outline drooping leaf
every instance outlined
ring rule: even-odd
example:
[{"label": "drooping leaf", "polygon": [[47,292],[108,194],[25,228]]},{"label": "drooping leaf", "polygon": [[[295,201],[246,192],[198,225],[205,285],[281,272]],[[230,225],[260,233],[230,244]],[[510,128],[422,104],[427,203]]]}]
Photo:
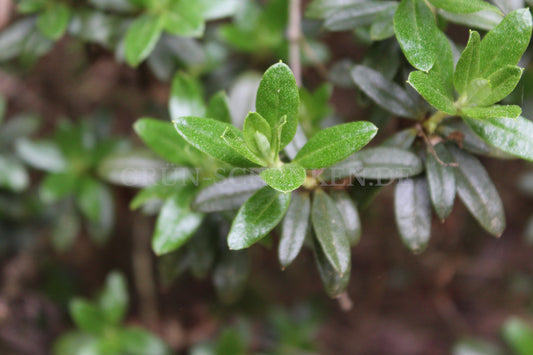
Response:
[{"label": "drooping leaf", "polygon": [[481,0],[470,0],[466,1],[460,0],[429,0],[430,3],[436,7],[443,9],[450,12],[457,13],[472,13],[484,10],[489,10],[499,12],[498,8],[485,1]]},{"label": "drooping leaf", "polygon": [[[190,116],[203,117],[206,113],[206,109],[203,97],[202,89],[199,82],[194,78],[182,72],[178,72],[174,77],[172,81],[169,103],[169,110],[172,120],[181,117]],[[215,117],[210,117],[208,118],[219,119]]]},{"label": "drooping leaf", "polygon": [[440,161],[429,151],[427,151],[425,164],[426,168],[426,173],[432,205],[437,215],[441,221],[444,221],[452,211],[456,192],[454,167],[448,165],[444,165],[443,163],[448,164],[453,162],[453,159],[443,143],[434,146],[434,150],[440,160]]},{"label": "drooping leaf", "polygon": [[470,36],[466,48],[462,53],[457,63],[454,75],[454,84],[455,88],[460,95],[465,95],[470,83],[473,79],[477,78],[479,73],[480,53],[479,46],[480,48],[480,36],[478,32],[474,31],[470,31]]},{"label": "drooping leaf", "polygon": [[396,221],[400,235],[404,243],[408,248],[417,253],[424,250],[430,238],[431,228],[431,204],[429,195],[428,186],[426,179],[421,177],[402,180],[397,183],[395,191],[394,205]]},{"label": "drooping leaf", "polygon": [[308,230],[310,213],[310,198],[309,193],[306,192],[302,193],[294,193],[286,215],[283,221],[281,237],[279,242],[278,251],[278,258],[283,269],[292,263],[299,253],[303,245]]},{"label": "drooping leaf", "polygon": [[399,5],[394,18],[394,30],[399,43],[409,63],[419,70],[427,72],[432,68],[437,58],[435,38],[438,30],[433,13],[424,0],[402,0]]},{"label": "drooping leaf", "polygon": [[290,192],[300,187],[304,183],[306,176],[306,172],[304,168],[297,164],[285,164],[278,168],[269,168],[262,171],[260,175],[263,180],[271,187],[281,192]]},{"label": "drooping leaf", "polygon": [[435,79],[435,78],[427,73],[419,71],[410,72],[408,83],[415,88],[416,91],[434,107],[439,110],[453,115],[456,111],[454,106],[453,97],[447,91],[440,80]]},{"label": "drooping leaf", "polygon": [[343,218],[345,228],[348,239],[350,242],[351,246],[355,246],[359,242],[361,235],[361,224],[357,208],[355,204],[346,191],[339,190],[331,192],[331,196],[335,202],[339,211]]},{"label": "drooping leaf", "polygon": [[311,217],[313,228],[322,250],[336,272],[341,276],[349,272],[351,261],[351,257],[350,244],[347,236],[343,218],[335,203],[327,193],[320,189],[314,192],[312,206]]},{"label": "drooping leaf", "polygon": [[367,95],[385,110],[399,116],[409,118],[416,118],[419,114],[416,103],[407,93],[403,88],[387,79],[379,72],[367,67],[360,65],[355,65],[351,71],[351,76],[355,84]]},{"label": "drooping leaf", "polygon": [[321,245],[315,236],[313,239],[313,248],[315,259],[321,280],[324,286],[324,288],[329,297],[337,297],[345,291],[349,282],[351,271],[349,267],[347,272],[341,275],[334,269],[324,252]]},{"label": "drooping leaf", "polygon": [[132,66],[134,67],[138,66],[141,62],[147,58],[155,47],[161,35],[164,23],[162,17],[153,15],[144,15],[134,20],[128,30],[124,41],[125,57],[126,61]]},{"label": "drooping leaf", "polygon": [[60,2],[52,1],[46,6],[44,11],[37,16],[37,27],[41,33],[49,39],[56,40],[62,37],[66,30],[71,17],[71,13],[70,8],[65,4]]},{"label": "drooping leaf", "polygon": [[273,229],[277,226],[285,214],[289,206],[291,193],[282,193],[267,186],[256,192],[239,210],[232,224],[228,237],[228,244],[230,249],[234,250],[238,250],[247,248],[267,235]]},{"label": "drooping leaf", "polygon": [[495,236],[500,236],[503,232],[505,228],[505,216],[501,199],[488,174],[481,164],[475,157],[460,150],[450,145],[449,150],[458,166],[455,170],[457,193],[467,208],[485,230]]},{"label": "drooping leaf", "polygon": [[503,119],[506,118],[515,119],[519,117],[522,112],[520,107],[516,105],[493,105],[495,106],[483,107],[470,107],[461,109],[462,114],[468,117],[473,118],[479,119],[490,118],[499,118]]},{"label": "drooping leaf", "polygon": [[272,131],[276,132],[282,124],[281,118],[286,115],[286,122],[281,129],[281,133],[280,148],[285,147],[293,138],[296,132],[298,123],[299,99],[298,88],[293,74],[289,67],[281,62],[270,67],[263,76],[257,92],[256,103],[257,112],[270,124]]},{"label": "drooping leaf", "polygon": [[334,126],[323,130],[319,132],[308,141],[300,150],[293,161],[307,169],[317,169],[331,166],[347,157],[363,147],[376,135],[377,129],[371,122],[359,121]]},{"label": "drooping leaf", "polygon": [[212,96],[209,101],[206,112],[206,117],[215,119],[224,122],[228,123],[232,123],[231,114],[227,96],[224,91],[220,91]]}]

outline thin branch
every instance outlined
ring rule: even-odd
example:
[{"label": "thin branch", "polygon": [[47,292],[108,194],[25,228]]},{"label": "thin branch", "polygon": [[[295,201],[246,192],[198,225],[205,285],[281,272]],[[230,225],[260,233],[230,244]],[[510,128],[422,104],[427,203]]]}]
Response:
[{"label": "thin branch", "polygon": [[290,0],[289,15],[289,23],[287,36],[289,41],[289,64],[293,72],[298,86],[302,86],[302,73],[300,53],[300,39],[302,38],[301,27],[301,0]]},{"label": "thin branch", "polygon": [[458,163],[448,163],[441,160],[438,155],[434,148],[433,144],[425,132],[420,124],[417,124],[418,133],[424,140],[428,148],[430,153],[437,161],[440,165],[445,166],[458,167]]}]

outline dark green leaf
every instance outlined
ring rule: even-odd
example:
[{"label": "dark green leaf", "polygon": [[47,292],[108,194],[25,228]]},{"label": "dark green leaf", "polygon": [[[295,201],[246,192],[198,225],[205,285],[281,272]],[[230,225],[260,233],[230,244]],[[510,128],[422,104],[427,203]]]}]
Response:
[{"label": "dark green leaf", "polygon": [[[269,123],[273,132],[276,132],[282,125],[281,132],[280,148],[283,148],[292,140],[296,132],[298,123],[299,99],[298,88],[293,74],[289,67],[281,62],[270,67],[263,76],[257,92],[256,103],[257,112]],[[286,124],[282,124],[282,116],[286,116]]]},{"label": "dark green leaf", "polygon": [[324,253],[334,269],[341,276],[349,272],[351,261],[351,255],[350,246],[345,227],[343,217],[339,211],[334,201],[323,190],[319,189],[314,192],[312,208],[311,218],[316,237],[319,242]]},{"label": "dark green leaf", "polygon": [[205,188],[197,194],[192,204],[192,208],[197,211],[204,212],[213,212],[237,209],[259,189],[265,187],[264,181],[258,175],[246,175],[244,176],[230,177]]},{"label": "dark green leaf", "polygon": [[295,193],[293,197],[286,215],[283,221],[281,237],[279,242],[278,251],[278,257],[282,268],[285,268],[291,264],[300,252],[306,237],[308,230],[310,211],[310,200],[309,193],[306,192],[302,193]]},{"label": "dark green leaf", "polygon": [[297,163],[307,169],[317,169],[330,166],[346,158],[351,154],[365,146],[377,133],[377,129],[371,122],[359,121],[334,126],[320,131],[305,144],[295,157],[294,162]]},{"label": "dark green leaf", "polygon": [[206,117],[215,119],[224,122],[228,123],[232,123],[231,113],[229,106],[228,99],[224,91],[220,91],[210,98],[208,105],[206,113]]},{"label": "dark green leaf", "polygon": [[207,217],[187,245],[187,256],[192,275],[196,278],[205,278],[211,270],[216,258],[218,237],[220,224],[217,222],[211,222]]},{"label": "dark green leaf", "polygon": [[163,27],[163,20],[160,16],[150,15],[144,15],[137,18],[131,25],[128,30],[124,41],[125,55],[126,60],[130,65],[135,67],[148,57],[156,45],[161,35]]},{"label": "dark green leaf", "polygon": [[477,12],[483,10],[489,10],[499,12],[498,8],[482,0],[466,0],[468,1],[460,0],[429,0],[430,3],[436,7],[443,9],[450,12],[457,13],[470,13]]},{"label": "dark green leaf", "polygon": [[498,105],[486,107],[478,107],[464,108],[461,110],[462,114],[468,117],[473,118],[479,119],[490,118],[508,118],[515,119],[519,117],[522,112],[521,108],[516,105],[504,105],[506,106]]},{"label": "dark green leaf", "polygon": [[230,249],[235,250],[243,249],[247,248],[267,235],[273,229],[277,226],[285,214],[289,206],[291,194],[279,192],[269,187],[264,187],[253,195],[239,210],[237,215],[234,220],[228,236],[228,244]]},{"label": "dark green leaf", "polygon": [[225,133],[231,132],[233,136],[238,137],[243,140],[242,132],[229,124],[212,119],[207,118],[189,117],[180,117],[173,121],[175,127],[179,134],[190,144],[201,151],[212,156],[217,159],[224,161],[235,166],[246,167],[252,167],[256,165],[245,158],[228,145],[222,137]]},{"label": "dark green leaf", "polygon": [[417,132],[416,128],[408,128],[410,129],[405,129],[394,134],[388,138],[382,143],[382,147],[394,147],[404,149],[409,149],[412,145],[414,141],[417,136]]},{"label": "dark green leaf", "polygon": [[152,248],[157,255],[165,254],[176,250],[186,243],[201,224],[204,216],[203,214],[191,211],[190,206],[191,201],[197,190],[185,187],[178,191],[166,201],[161,210],[156,223],[152,244]]},{"label": "dark green leaf", "polygon": [[5,156],[0,156],[0,188],[5,188],[12,191],[16,192],[20,192],[28,187],[30,181],[28,173],[24,167],[21,162],[11,157]]},{"label": "dark green leaf", "polygon": [[416,91],[434,107],[439,110],[448,113],[452,115],[455,114],[455,110],[453,98],[447,91],[440,80],[426,73],[419,71],[410,72],[408,83],[415,88]]},{"label": "dark green leaf", "polygon": [[[194,116],[203,117],[206,113],[206,109],[200,84],[196,79],[184,73],[180,72],[174,76],[171,87],[171,91],[169,101],[169,111],[172,119],[188,116]],[[211,118],[218,119],[218,117],[209,117]]]},{"label": "dark green leaf", "polygon": [[62,173],[54,173],[48,174],[42,182],[39,189],[39,195],[43,202],[48,203],[53,203],[75,192],[78,186],[79,182],[79,176],[70,172],[66,173],[60,172]]},{"label": "dark green leaf", "polygon": [[347,272],[341,275],[334,269],[325,254],[319,242],[316,237],[313,237],[313,248],[315,259],[322,283],[328,296],[333,298],[341,295],[346,289],[349,282],[351,270],[348,268]]},{"label": "dark green leaf", "polygon": [[107,325],[105,315],[98,307],[91,303],[82,299],[77,298],[70,302],[69,309],[72,319],[79,329],[94,335],[98,335],[102,333]]},{"label": "dark green leaf", "polygon": [[271,142],[272,132],[269,123],[259,114],[255,112],[250,112],[245,119],[243,128],[244,140],[251,151],[257,156],[262,158],[267,161],[272,159],[271,148]]},{"label": "dark green leaf", "polygon": [[503,151],[527,160],[533,161],[533,123],[522,117],[515,119],[493,117],[482,119],[464,118],[465,121],[476,134],[489,144]]},{"label": "dark green leaf", "polygon": [[331,196],[335,202],[339,211],[343,218],[345,228],[348,239],[351,245],[354,246],[359,242],[361,235],[361,224],[357,208],[355,204],[346,191],[339,190],[331,192]]},{"label": "dark green leaf", "polygon": [[425,178],[419,177],[399,181],[396,186],[395,192],[394,205],[396,221],[399,232],[405,245],[414,252],[422,252],[425,248],[430,238],[431,230],[431,205],[427,182]]},{"label": "dark green leaf", "polygon": [[399,43],[409,63],[419,70],[427,72],[432,68],[437,58],[437,47],[435,38],[438,31],[434,16],[427,4],[422,0],[402,0],[399,5],[394,18],[394,29]]},{"label": "dark green leaf", "polygon": [[488,77],[491,89],[490,94],[479,100],[479,104],[485,106],[491,105],[501,100],[509,95],[513,91],[520,80],[522,75],[523,69],[516,67],[510,66],[501,68]]},{"label": "dark green leaf", "polygon": [[410,118],[416,118],[419,114],[416,103],[407,93],[404,89],[387,79],[379,72],[364,66],[356,65],[351,69],[351,76],[355,84],[367,95],[383,108],[388,111],[398,116]]},{"label": "dark green leaf", "polygon": [[377,15],[394,9],[397,7],[397,3],[390,1],[381,1],[377,2],[367,1],[361,1],[338,9],[338,10],[327,15],[324,24],[325,28],[331,31],[340,31],[351,30],[357,27],[372,25]]},{"label": "dark green leaf", "polygon": [[505,228],[505,216],[502,203],[500,197],[489,176],[479,161],[471,155],[464,152],[450,145],[450,151],[454,159],[458,166],[455,170],[457,191],[458,195],[471,213],[485,230],[495,236],[500,236],[503,232]]},{"label": "dark green leaf", "polygon": [[54,1],[47,4],[46,9],[37,17],[37,27],[41,33],[49,39],[56,40],[63,36],[67,28],[71,14],[69,7],[63,3]]},{"label": "dark green leaf", "polygon": [[477,78],[479,74],[480,52],[479,48],[480,46],[480,36],[478,32],[474,31],[470,31],[470,36],[466,47],[458,61],[454,74],[454,84],[455,88],[460,95],[464,95],[467,94],[467,90],[471,81]]},{"label": "dark green leaf", "polygon": [[531,14],[529,9],[519,9],[509,14],[493,29],[482,39],[480,46],[480,72],[483,78],[487,78],[501,68],[508,65],[513,66],[517,65],[520,59],[527,48],[531,37],[533,24]]},{"label": "dark green leaf", "polygon": [[233,303],[238,300],[245,288],[250,270],[250,265],[248,254],[246,251],[231,251],[225,253],[213,272],[213,282],[218,297],[222,303],[229,304]]},{"label": "dark green leaf", "polygon": [[452,211],[456,192],[454,167],[448,165],[444,165],[441,163],[452,163],[453,159],[444,144],[438,144],[434,146],[434,150],[441,162],[440,163],[432,153],[429,150],[426,155],[426,159],[425,163],[426,167],[426,175],[428,183],[431,200],[435,211],[440,220],[444,221]]},{"label": "dark green leaf", "polygon": [[520,319],[515,317],[512,317],[504,323],[502,330],[503,337],[507,343],[512,348],[514,354],[519,355],[528,355],[531,353],[531,349],[533,349],[533,329],[531,325]]},{"label": "dark green leaf", "polygon": [[54,143],[47,141],[38,141],[34,142],[24,138],[19,138],[14,145],[18,156],[29,165],[37,169],[52,172],[57,172],[65,170],[67,167],[67,163],[62,153]]},{"label": "dark green leaf", "polygon": [[275,189],[281,192],[289,192],[294,190],[300,187],[304,183],[306,176],[306,172],[304,168],[297,164],[285,164],[278,168],[269,168],[262,171],[260,175],[263,180],[270,186]]},{"label": "dark green leaf", "polygon": [[120,273],[115,271],[109,274],[106,279],[106,284],[99,298],[99,305],[109,323],[117,325],[122,321],[127,310],[129,299],[126,278]]}]

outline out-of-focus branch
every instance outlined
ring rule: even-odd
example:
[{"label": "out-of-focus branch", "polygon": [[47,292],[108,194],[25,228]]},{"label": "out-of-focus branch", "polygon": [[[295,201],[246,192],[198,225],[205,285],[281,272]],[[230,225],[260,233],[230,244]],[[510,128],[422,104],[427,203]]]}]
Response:
[{"label": "out-of-focus branch", "polygon": [[289,64],[294,74],[298,86],[301,86],[302,82],[302,73],[300,53],[300,42],[302,37],[301,28],[301,0],[290,0],[289,13],[289,23],[287,36],[289,41]]}]

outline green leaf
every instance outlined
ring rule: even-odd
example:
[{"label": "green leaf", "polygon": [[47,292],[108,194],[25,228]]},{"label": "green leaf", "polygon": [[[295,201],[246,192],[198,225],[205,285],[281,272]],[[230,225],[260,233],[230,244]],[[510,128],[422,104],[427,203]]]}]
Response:
[{"label": "green leaf", "polygon": [[98,242],[104,242],[108,237],[112,230],[114,219],[114,204],[112,194],[110,190],[107,186],[100,182],[91,178],[85,178],[81,181],[77,197],[77,202],[80,209],[83,214],[91,223],[89,226],[92,237]]},{"label": "green leaf", "polygon": [[281,192],[290,192],[300,187],[304,182],[306,178],[306,172],[304,168],[297,164],[285,164],[278,168],[269,168],[261,172],[260,177],[271,187]]},{"label": "green leaf", "polygon": [[359,121],[334,126],[320,131],[305,144],[295,157],[294,162],[297,163],[307,169],[317,169],[330,166],[346,158],[351,154],[365,146],[377,133],[377,129],[371,122]]},{"label": "green leaf", "polygon": [[231,132],[233,136],[243,139],[242,132],[229,124],[212,119],[207,118],[189,117],[180,117],[173,121],[175,127],[179,134],[190,144],[201,151],[215,158],[233,165],[243,167],[252,167],[256,165],[238,153],[226,143],[222,136]]},{"label": "green leaf", "polygon": [[455,88],[460,95],[466,95],[471,81],[477,78],[479,74],[480,56],[480,36],[478,32],[474,31],[470,31],[470,36],[466,48],[462,53],[457,63],[453,78]]},{"label": "green leaf", "polygon": [[6,147],[19,138],[26,137],[32,134],[39,128],[40,118],[34,115],[28,114],[21,114],[11,118],[7,121],[2,124],[0,132],[0,150],[2,147]]},{"label": "green leaf", "polygon": [[460,111],[464,115],[471,118],[481,119],[488,118],[508,118],[515,119],[519,117],[522,112],[521,108],[516,105],[493,105],[495,106],[483,107],[472,107],[464,108]]},{"label": "green leaf", "polygon": [[448,21],[466,26],[469,28],[477,28],[485,31],[489,31],[499,24],[503,18],[503,15],[490,10],[483,10],[475,13],[459,14],[448,12],[443,10],[439,10],[438,14]]},{"label": "green leaf", "polygon": [[526,160],[533,161],[533,123],[522,117],[515,119],[510,119],[493,117],[482,119],[483,120],[464,117],[464,120],[476,134],[489,144],[503,151]]},{"label": "green leaf", "polygon": [[237,209],[243,205],[255,192],[266,185],[264,181],[257,175],[245,175],[243,176],[231,177],[218,182],[203,189],[197,194],[192,204],[193,210],[206,213]]},{"label": "green leaf", "polygon": [[[204,102],[202,90],[200,83],[194,78],[184,73],[180,72],[174,76],[172,82],[169,103],[169,110],[172,120],[180,117],[191,116],[203,117],[206,113],[206,108]],[[209,117],[211,118],[218,119],[217,117]]]},{"label": "green leaf", "polygon": [[[223,134],[222,138],[227,145],[233,149],[242,156],[254,163],[260,166],[265,166],[267,165],[266,161],[258,156],[249,148],[244,139],[242,132],[238,131],[239,135],[235,134],[235,130],[226,129]],[[262,143],[267,143],[267,140]]]},{"label": "green leaf", "polygon": [[206,117],[215,119],[224,122],[228,123],[232,123],[231,113],[230,111],[228,99],[226,94],[224,91],[220,91],[210,98],[208,105],[206,113]]},{"label": "green leaf", "polygon": [[430,238],[431,228],[431,205],[427,182],[423,177],[412,178],[399,181],[396,186],[394,202],[395,216],[398,229],[404,243],[408,248],[417,253],[422,252],[425,248]]},{"label": "green leaf", "polygon": [[73,209],[67,209],[62,211],[56,218],[56,222],[51,231],[51,240],[54,247],[57,251],[63,252],[69,249],[73,244],[75,240],[79,234],[81,227],[80,219],[77,212]]},{"label": "green leaf", "polygon": [[144,15],[135,19],[128,29],[124,40],[125,58],[129,65],[135,67],[148,57],[155,47],[160,38],[163,27],[163,21],[162,17],[153,15]]},{"label": "green leaf", "polygon": [[154,234],[152,241],[152,248],[157,255],[162,255],[177,250],[188,241],[201,224],[204,216],[203,214],[191,211],[190,204],[197,190],[188,187],[184,187],[175,193],[174,195],[167,199],[161,210],[156,223]]},{"label": "green leaf", "polygon": [[310,201],[309,192],[294,193],[288,210],[283,221],[281,236],[278,247],[278,258],[283,269],[290,265],[298,255],[303,245],[308,231],[310,212]]},{"label": "green leaf", "polygon": [[496,103],[508,96],[514,89],[520,80],[523,71],[520,67],[508,66],[500,69],[495,72],[488,77],[491,89],[490,94],[487,95],[479,100],[479,105],[486,106]]},{"label": "green leaf", "polygon": [[327,15],[324,24],[325,28],[331,31],[341,31],[352,30],[357,27],[367,26],[371,25],[379,14],[395,9],[397,7],[397,3],[390,1],[381,1],[377,2],[367,1],[360,1],[340,8],[338,10]]},{"label": "green leaf", "polygon": [[163,12],[164,29],[168,32],[178,36],[199,37],[203,34],[205,28],[205,24],[203,16],[203,10],[200,2],[196,1],[182,0],[175,0],[169,3],[169,7]]},{"label": "green leaf", "polygon": [[99,305],[109,323],[119,325],[123,319],[127,310],[129,298],[126,279],[121,273],[114,271],[109,274],[106,279],[106,284],[99,298]]},{"label": "green leaf", "polygon": [[267,235],[273,229],[277,226],[285,214],[289,206],[291,194],[279,192],[269,187],[264,187],[253,195],[239,210],[232,224],[228,237],[228,244],[230,249],[234,250],[238,250],[247,248]]},{"label": "green leaf", "polygon": [[359,242],[361,235],[361,224],[358,211],[355,204],[346,191],[339,190],[331,192],[331,196],[335,202],[340,213],[343,219],[344,224],[347,236],[351,246],[355,246]]},{"label": "green leaf", "polygon": [[394,36],[394,22],[393,24],[394,15],[397,9],[397,4],[393,4],[395,5],[381,12],[376,15],[374,20],[371,25],[370,34],[372,41],[380,41]]},{"label": "green leaf", "polygon": [[[453,208],[456,192],[454,168],[448,165],[444,165],[436,159],[436,157],[428,150],[425,163],[426,169],[426,175],[432,204],[437,215],[441,221],[445,220],[451,212]],[[445,163],[452,163],[453,159],[443,143],[434,146],[435,153],[440,160]]]},{"label": "green leaf", "polygon": [[438,31],[434,16],[427,4],[422,0],[402,0],[399,5],[394,18],[394,28],[397,39],[407,59],[411,65],[417,69],[427,72],[432,68],[437,58],[437,47],[435,40]]},{"label": "green leaf", "polygon": [[[281,133],[280,148],[285,147],[293,138],[296,132],[298,123],[299,101],[299,94],[297,85],[293,74],[289,67],[283,63],[277,63],[269,68],[264,74],[257,91],[256,104],[256,110],[270,125],[272,131],[275,132],[281,127]],[[286,122],[284,125],[281,117],[286,116]]]},{"label": "green leaf", "polygon": [[58,338],[54,344],[53,349],[53,355],[71,355],[75,354],[92,355],[100,355],[98,347],[99,344],[97,338],[96,338],[85,332],[77,331],[71,331],[64,333]]},{"label": "green leaf", "polygon": [[250,112],[245,119],[243,129],[244,139],[249,149],[257,156],[267,161],[272,160],[271,145],[272,132],[269,123],[259,114],[255,112]]},{"label": "green leaf", "polygon": [[107,325],[105,314],[95,305],[83,299],[76,298],[70,302],[69,307],[70,314],[74,322],[79,329],[94,335],[98,335],[104,332]]},{"label": "green leaf", "polygon": [[483,10],[489,10],[497,12],[500,12],[498,8],[491,4],[482,0],[470,0],[466,1],[462,0],[429,0],[430,3],[436,7],[450,12],[457,13],[470,13],[477,12]]},{"label": "green leaf", "polygon": [[75,192],[78,187],[79,183],[79,177],[75,174],[68,172],[61,172],[59,173],[54,173],[48,174],[42,182],[39,189],[39,195],[42,201],[46,203],[53,203]]},{"label": "green leaf", "polygon": [[514,354],[521,355],[527,355],[531,353],[531,349],[533,349],[533,329],[531,325],[520,319],[516,317],[512,317],[507,320],[503,326],[502,331],[502,335],[506,342],[512,349]]},{"label": "green leaf", "polygon": [[407,93],[403,88],[387,79],[379,72],[370,68],[360,65],[355,65],[351,71],[351,76],[355,84],[367,95],[385,110],[399,116],[409,118],[416,118],[419,114],[417,108],[417,104]]},{"label": "green leaf", "polygon": [[0,156],[0,188],[5,188],[14,192],[20,192],[27,188],[30,182],[30,179],[28,173],[25,168],[20,161],[8,156]]},{"label": "green leaf", "polygon": [[337,273],[341,276],[349,272],[351,261],[351,257],[350,244],[347,236],[343,218],[334,201],[323,190],[319,189],[314,192],[312,207],[311,218],[316,237],[325,255]]},{"label": "green leaf", "polygon": [[210,273],[217,256],[217,249],[216,245],[219,232],[219,224],[206,218],[206,219],[202,224],[188,243],[187,246],[187,260],[192,274],[195,278],[202,279],[206,277]]},{"label": "green leaf", "polygon": [[439,110],[452,115],[456,112],[454,105],[453,96],[451,96],[443,85],[441,81],[426,73],[419,71],[410,72],[408,83],[415,88],[416,91],[434,107]]},{"label": "green leaf", "polygon": [[407,150],[393,147],[377,147],[373,148],[368,148],[354,154],[350,157],[338,164],[324,171],[322,177],[328,181],[332,181],[352,176],[379,180],[400,179],[419,174],[423,171],[423,163],[415,154]]},{"label": "green leaf", "polygon": [[458,166],[455,170],[457,193],[467,208],[485,230],[495,236],[500,236],[503,232],[505,228],[505,216],[502,203],[500,197],[489,176],[479,161],[473,156],[464,152],[450,145],[449,149],[454,159]]},{"label": "green leaf", "polygon": [[47,4],[46,9],[38,16],[36,25],[40,32],[49,39],[56,40],[63,36],[68,26],[70,20],[71,14],[70,8],[64,3],[54,1]]},{"label": "green leaf", "polygon": [[467,90],[467,94],[466,103],[468,104],[479,105],[481,102],[486,100],[490,96],[492,91],[492,87],[490,81],[486,79],[479,78],[471,81],[469,86]]},{"label": "green leaf", "polygon": [[349,282],[351,270],[348,268],[347,272],[341,275],[334,269],[325,254],[317,238],[313,237],[313,248],[315,259],[321,280],[324,286],[324,288],[329,297],[337,297],[345,292]]},{"label": "green leaf", "polygon": [[531,37],[533,24],[531,14],[529,9],[519,9],[509,14],[493,29],[482,39],[480,46],[480,72],[483,78],[487,78],[491,75],[505,66],[516,66],[527,48]]},{"label": "green leaf", "polygon": [[212,20],[219,19],[231,16],[235,14],[238,10],[241,4],[241,0],[228,0],[224,1],[214,0],[199,0],[198,2],[200,3],[203,10],[203,18],[206,20]]},{"label": "green leaf", "polygon": [[437,57],[433,67],[431,69],[428,74],[435,80],[440,81],[448,96],[453,97],[454,93],[453,86],[454,60],[454,54],[452,50],[452,46],[449,39],[441,30],[437,31],[435,39],[437,47]]},{"label": "green leaf", "polygon": [[62,153],[54,143],[47,141],[31,141],[25,138],[20,138],[15,143],[15,149],[18,156],[26,163],[34,168],[50,172],[57,172],[65,170],[67,167],[67,163]]},{"label": "green leaf", "polygon": [[144,355],[148,354],[153,355],[167,355],[171,353],[164,342],[156,336],[143,329],[135,327],[129,327],[118,331],[117,338],[115,345],[120,345],[121,352],[131,355]]},{"label": "green leaf", "polygon": [[198,159],[202,158],[200,153],[186,142],[178,133],[170,122],[166,122],[159,120],[147,118],[143,118],[136,121],[133,127],[136,132],[147,146],[164,159],[179,166],[193,166],[198,164]]}]

